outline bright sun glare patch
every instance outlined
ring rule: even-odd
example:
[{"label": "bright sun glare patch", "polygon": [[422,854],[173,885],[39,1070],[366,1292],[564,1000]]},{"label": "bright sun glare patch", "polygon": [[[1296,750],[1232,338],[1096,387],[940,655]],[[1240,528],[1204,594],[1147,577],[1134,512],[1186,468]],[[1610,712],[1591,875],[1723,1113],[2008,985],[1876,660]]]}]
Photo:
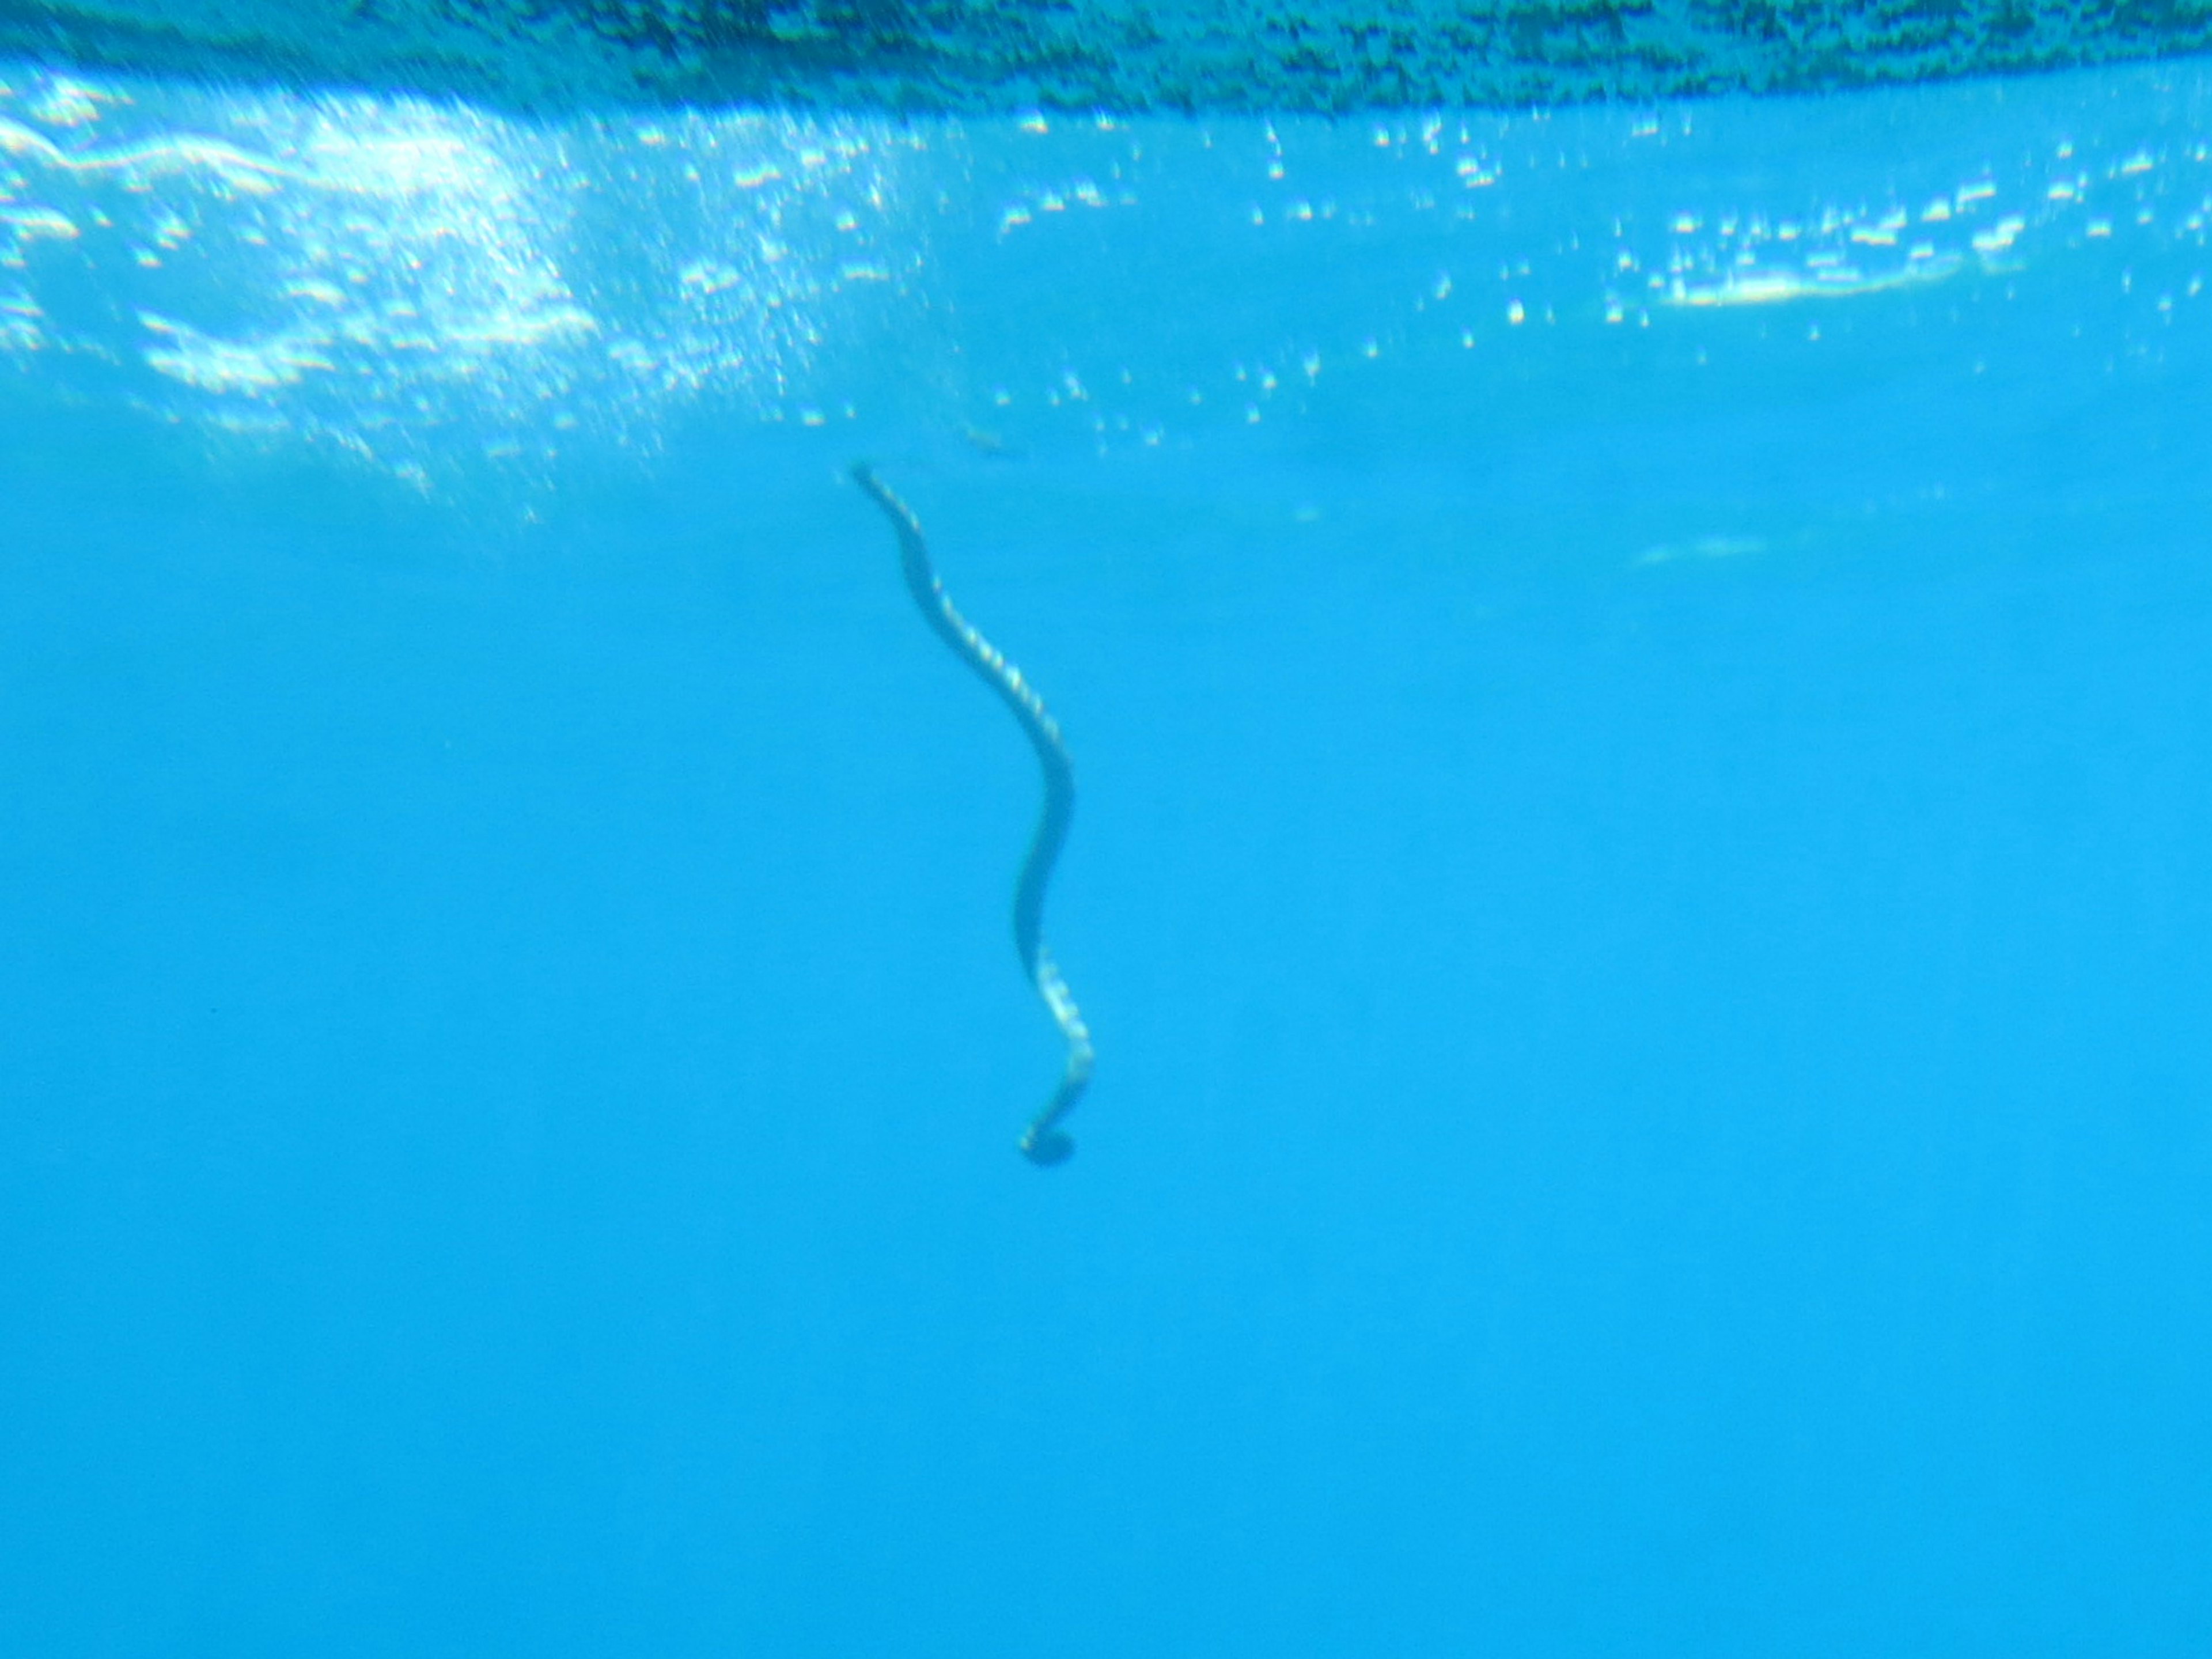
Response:
[{"label": "bright sun glare patch", "polygon": [[[618,445],[649,444],[668,400],[718,395],[771,416],[836,327],[842,289],[908,274],[879,244],[907,143],[868,123],[817,123],[760,115],[691,116],[648,130],[592,122],[552,129],[410,100],[244,94],[185,85],[121,90],[41,73],[0,82],[0,350],[65,380],[121,381],[126,398],[223,428],[289,434],[349,450],[410,477],[462,436],[493,455],[551,458],[580,430]],[[685,167],[636,165],[672,135]]]}]

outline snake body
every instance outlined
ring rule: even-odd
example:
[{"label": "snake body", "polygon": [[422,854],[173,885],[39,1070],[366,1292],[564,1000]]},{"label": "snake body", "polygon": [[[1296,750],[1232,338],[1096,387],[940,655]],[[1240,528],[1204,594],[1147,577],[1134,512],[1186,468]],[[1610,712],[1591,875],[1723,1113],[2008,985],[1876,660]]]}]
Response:
[{"label": "snake body", "polygon": [[1013,935],[1022,968],[1045,1003],[1066,1046],[1063,1074],[1051,1099],[1028,1123],[1018,1144],[1022,1154],[1041,1167],[1065,1162],[1075,1150],[1072,1138],[1060,1127],[1089,1085],[1095,1055],[1087,1026],[1064,977],[1041,936],[1045,892],[1072,820],[1074,799],[1073,763],[1056,723],[1024,674],[957,611],[937,575],[916,514],[864,464],[855,464],[851,473],[860,489],[883,511],[896,534],[904,583],[927,625],[952,652],[975,671],[1011,710],[1037,755],[1043,775],[1044,796],[1041,815],[1016,884],[1013,908]]}]

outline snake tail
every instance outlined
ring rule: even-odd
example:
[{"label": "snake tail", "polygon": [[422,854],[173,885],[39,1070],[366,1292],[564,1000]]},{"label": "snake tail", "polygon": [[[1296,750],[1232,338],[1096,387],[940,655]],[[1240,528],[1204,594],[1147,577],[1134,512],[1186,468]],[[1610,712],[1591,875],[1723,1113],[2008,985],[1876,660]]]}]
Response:
[{"label": "snake tail", "polygon": [[1024,675],[958,612],[935,572],[920,521],[911,508],[862,463],[852,467],[852,478],[888,519],[897,538],[902,579],[926,623],[954,654],[973,669],[1009,708],[1038,757],[1045,786],[1042,811],[1016,883],[1012,916],[1014,941],[1024,972],[1037,991],[1066,1043],[1066,1062],[1058,1086],[1046,1105],[1028,1122],[1018,1143],[1021,1153],[1041,1168],[1060,1164],[1073,1156],[1075,1143],[1061,1126],[1088,1088],[1096,1059],[1090,1032],[1066,980],[1042,938],[1042,908],[1050,877],[1068,832],[1074,801],[1073,763],[1056,723]]}]

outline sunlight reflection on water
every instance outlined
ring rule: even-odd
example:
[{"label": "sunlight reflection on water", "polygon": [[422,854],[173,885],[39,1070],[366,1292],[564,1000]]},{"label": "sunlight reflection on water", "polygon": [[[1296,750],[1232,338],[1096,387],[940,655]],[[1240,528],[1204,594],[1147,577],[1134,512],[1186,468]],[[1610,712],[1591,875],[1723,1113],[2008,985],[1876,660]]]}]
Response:
[{"label": "sunlight reflection on water", "polygon": [[36,70],[0,77],[0,354],[33,380],[217,434],[335,450],[428,487],[442,469],[490,466],[540,478],[577,453],[653,455],[677,412],[696,407],[854,441],[914,418],[993,455],[1139,453],[1299,419],[1342,401],[1399,410],[1402,419],[1703,374],[1732,352],[1760,372],[1853,374],[1850,336],[1981,360],[2026,271],[2063,285],[2071,333],[2112,358],[2160,358],[2182,319],[2199,331],[2212,167],[2203,72],[2132,70],[2026,82],[1917,88],[1821,100],[1403,117],[1360,122],[1045,118],[921,124],[735,111],[531,124],[445,103],[70,79]]}]

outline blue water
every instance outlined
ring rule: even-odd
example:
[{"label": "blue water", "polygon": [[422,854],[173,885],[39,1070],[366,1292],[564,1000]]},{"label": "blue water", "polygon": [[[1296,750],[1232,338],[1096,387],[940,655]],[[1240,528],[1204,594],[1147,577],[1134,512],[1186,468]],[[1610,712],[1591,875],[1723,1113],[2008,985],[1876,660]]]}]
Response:
[{"label": "blue water", "polygon": [[[738,115],[531,129],[446,106],[4,76],[0,271],[0,1651],[32,1656],[2202,1655],[2212,1641],[2212,963],[2211,75],[2185,67],[1812,101],[1325,124],[798,124]],[[913,614],[885,526],[844,477],[865,455],[916,506],[953,595],[1042,688],[1074,751],[1080,805],[1045,923],[1100,1046],[1071,1165],[1040,1174],[1012,1151],[1061,1058],[1007,934],[1037,781],[1020,733]]]}]

